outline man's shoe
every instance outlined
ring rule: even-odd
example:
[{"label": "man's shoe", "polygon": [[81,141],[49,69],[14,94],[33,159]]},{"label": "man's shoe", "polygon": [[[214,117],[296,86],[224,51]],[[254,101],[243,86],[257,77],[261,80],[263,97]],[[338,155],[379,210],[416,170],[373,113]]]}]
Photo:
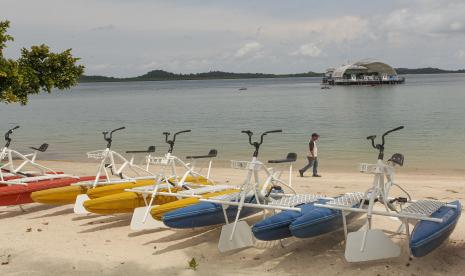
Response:
[{"label": "man's shoe", "polygon": [[321,177],[321,175],[313,175],[313,177]]},{"label": "man's shoe", "polygon": [[300,177],[304,177],[303,174],[303,173],[300,169],[299,172]]}]

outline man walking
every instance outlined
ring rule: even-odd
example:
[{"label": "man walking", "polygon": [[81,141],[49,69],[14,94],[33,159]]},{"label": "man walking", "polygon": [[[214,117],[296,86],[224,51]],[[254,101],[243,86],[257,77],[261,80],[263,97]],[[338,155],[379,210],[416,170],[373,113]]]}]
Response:
[{"label": "man walking", "polygon": [[307,170],[313,166],[313,177],[322,177],[317,173],[318,165],[318,160],[317,156],[318,152],[317,145],[316,143],[319,138],[319,136],[317,133],[313,133],[311,136],[309,143],[309,151],[307,156],[308,162],[308,164],[303,168],[299,170],[300,177],[302,177],[306,170]]}]

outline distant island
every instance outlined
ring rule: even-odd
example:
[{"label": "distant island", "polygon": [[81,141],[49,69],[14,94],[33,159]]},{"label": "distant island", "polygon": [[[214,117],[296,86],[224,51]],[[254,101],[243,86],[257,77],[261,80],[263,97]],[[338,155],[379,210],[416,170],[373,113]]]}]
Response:
[{"label": "distant island", "polygon": [[435,74],[454,73],[465,73],[465,69],[455,70],[445,70],[437,68],[427,67],[425,68],[410,69],[406,68],[395,68],[397,74],[401,75],[410,74]]},{"label": "distant island", "polygon": [[221,79],[245,79],[268,78],[279,78],[302,77],[321,77],[325,74],[312,72],[293,74],[275,74],[253,73],[236,73],[217,71],[212,71],[203,73],[185,74],[177,74],[161,70],[154,70],[140,76],[125,78],[119,78],[103,76],[88,76],[84,75],[80,77],[80,82],[116,82],[139,81],[158,81],[181,80],[198,80]]},{"label": "distant island", "polygon": [[[217,71],[213,71],[201,73],[185,74],[178,74],[169,72],[162,70],[154,70],[140,76],[124,78],[119,78],[95,75],[90,76],[84,75],[81,76],[79,82],[117,82],[140,81],[159,81],[182,80],[199,80],[222,79],[246,79],[269,78],[280,78],[303,77],[323,77],[325,73],[319,73],[310,71],[306,73],[288,74],[275,74],[253,73],[237,73]],[[465,69],[457,70],[445,70],[437,68],[419,68],[415,69],[401,68],[396,68],[396,70],[399,75],[412,74],[430,74],[453,73],[465,73]]]}]

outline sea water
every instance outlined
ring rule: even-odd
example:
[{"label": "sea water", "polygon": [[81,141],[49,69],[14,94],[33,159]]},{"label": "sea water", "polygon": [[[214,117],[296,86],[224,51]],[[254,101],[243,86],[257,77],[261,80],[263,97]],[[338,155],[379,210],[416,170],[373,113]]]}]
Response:
[{"label": "sea water", "polygon": [[[5,132],[16,124],[22,127],[13,133],[12,147],[26,151],[29,146],[37,146],[45,142],[50,144],[49,150],[40,157],[45,159],[82,161],[86,159],[86,151],[106,148],[101,132],[124,126],[125,130],[115,133],[113,139],[113,148],[118,151],[147,149],[151,144],[157,147],[157,155],[163,155],[167,149],[162,132],[167,131],[172,133],[191,128],[191,133],[178,135],[173,153],[181,157],[196,154],[206,154],[210,148],[217,148],[219,164],[226,165],[229,159],[249,160],[254,150],[241,130],[254,131],[254,141],[262,131],[282,129],[283,133],[272,134],[265,136],[259,157],[262,161],[284,158],[288,152],[296,152],[299,157],[299,165],[303,164],[308,150],[308,139],[312,132],[320,133],[319,150],[320,166],[355,168],[358,162],[376,162],[377,153],[365,138],[370,135],[381,135],[384,131],[403,125],[405,129],[389,135],[386,140],[386,156],[399,152],[405,155],[405,166],[413,169],[460,170],[465,169],[465,74],[441,74],[437,75],[407,75],[405,85],[333,87],[329,89],[320,89],[320,78],[303,78],[145,82],[83,83],[67,91],[32,96],[27,106],[0,104],[0,131]],[[242,86],[248,90],[239,90]]]}]

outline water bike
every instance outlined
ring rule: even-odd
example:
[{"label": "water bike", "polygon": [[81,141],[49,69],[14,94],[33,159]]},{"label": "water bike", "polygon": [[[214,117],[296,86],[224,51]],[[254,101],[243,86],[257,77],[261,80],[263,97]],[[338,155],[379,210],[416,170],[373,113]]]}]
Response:
[{"label": "water bike", "polygon": [[[74,211],[77,213],[88,213],[81,204],[85,201],[91,198],[107,195],[123,191],[126,188],[139,185],[146,185],[154,183],[156,176],[148,170],[148,164],[145,166],[135,164],[135,154],[142,153],[147,154],[145,161],[155,152],[155,146],[150,146],[147,150],[135,151],[129,151],[126,153],[133,154],[129,160],[120,154],[111,149],[113,138],[113,133],[125,129],[125,127],[121,127],[110,131],[106,131],[102,133],[107,144],[105,150],[100,150],[88,152],[87,156],[94,159],[101,160],[95,177],[86,181],[82,181],[75,183],[71,186],[45,190],[38,192],[34,192],[31,196],[35,202],[46,204],[59,205],[74,204]],[[102,191],[96,190],[103,187],[107,188]]]},{"label": "water bike", "polygon": [[[45,143],[38,147],[31,147],[33,153],[27,154],[23,154],[9,147],[12,141],[11,136],[14,130],[18,129],[19,125],[6,132],[4,136],[6,143],[0,153],[0,161],[5,162],[0,167],[0,206],[19,205],[34,202],[31,198],[31,193],[37,191],[57,187],[63,187],[79,181],[92,179],[94,177],[80,177],[55,171],[36,162],[38,152],[45,152],[49,145]],[[28,169],[34,169],[34,171],[25,171],[26,167]]]},{"label": "water bike", "polygon": [[[258,160],[259,150],[265,136],[271,133],[281,133],[281,130],[268,131],[261,134],[259,141],[252,142],[253,131],[241,131],[248,136],[248,143],[254,147],[252,161],[231,161],[232,168],[246,170],[247,172],[244,182],[236,193],[199,199],[200,203],[165,213],[160,217],[166,226],[174,228],[188,228],[201,227],[222,224],[226,224],[222,228],[218,249],[222,252],[253,245],[253,239],[251,230],[247,223],[242,219],[264,210],[296,210],[293,206],[315,200],[316,195],[297,195],[292,186],[292,163],[296,161],[297,155],[291,152],[283,159],[267,161],[269,164],[278,165],[278,164],[289,165],[289,178],[288,183],[281,179],[282,171],[274,168],[270,168]],[[259,173],[265,176],[264,182],[260,181]],[[156,208],[152,208],[152,214],[156,213]]]},{"label": "water bike", "polygon": [[[371,144],[378,152],[378,160],[376,164],[360,164],[360,172],[374,174],[374,180],[371,188],[364,193],[364,200],[368,202],[366,208],[352,206],[343,201],[337,199],[323,203],[316,203],[315,206],[341,211],[346,236],[345,255],[346,260],[350,262],[362,262],[397,257],[402,253],[400,247],[387,236],[382,229],[373,229],[372,221],[374,217],[379,216],[391,217],[400,220],[401,224],[396,233],[400,235],[404,232],[408,241],[409,252],[415,257],[423,257],[438,247],[450,236],[456,225],[461,214],[461,203],[457,200],[449,202],[445,202],[434,200],[413,200],[408,192],[395,182],[394,171],[396,166],[403,166],[404,156],[399,153],[394,154],[387,162],[384,161],[385,137],[391,133],[403,129],[402,125],[386,132],[382,135],[381,144],[375,144],[375,135],[367,137]],[[365,227],[358,231],[348,233],[345,215],[354,212],[358,212],[366,215]],[[393,198],[389,196],[392,187],[398,187],[407,196]],[[375,209],[375,204],[380,204],[382,209]],[[410,224],[415,225],[410,233]]]},{"label": "water bike", "polygon": [[[170,140],[170,132],[164,132],[165,141],[169,146],[167,153],[162,157],[150,157],[150,164],[158,166],[159,170],[155,184],[127,189],[121,193],[90,200],[84,203],[84,207],[91,212],[101,214],[109,214],[133,212],[131,224],[131,229],[136,230],[149,229],[155,227],[155,221],[149,217],[149,212],[152,206],[157,205],[163,205],[175,201],[184,195],[185,196],[195,190],[210,190],[220,191],[217,186],[213,185],[214,181],[210,178],[212,161],[217,155],[217,150],[211,149],[207,155],[187,156],[188,164],[173,154],[174,146],[176,141],[176,137],[180,134],[190,132],[190,130],[175,132]],[[196,161],[208,159],[206,176],[197,170]],[[180,169],[185,171],[179,174]]]}]

